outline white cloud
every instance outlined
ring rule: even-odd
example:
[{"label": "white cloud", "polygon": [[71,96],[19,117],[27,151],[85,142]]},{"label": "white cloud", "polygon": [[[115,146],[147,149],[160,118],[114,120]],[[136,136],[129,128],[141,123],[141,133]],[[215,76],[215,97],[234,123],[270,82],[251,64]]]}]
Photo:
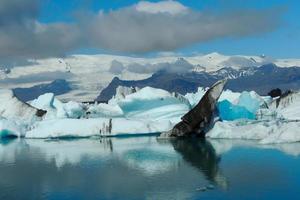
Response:
[{"label": "white cloud", "polygon": [[168,0],[166,1],[154,2],[142,1],[137,4],[136,5],[135,7],[137,11],[141,12],[152,13],[150,14],[164,13],[168,13],[174,15],[182,13],[184,13],[189,9],[177,1],[169,0]]},{"label": "white cloud", "polygon": [[154,64],[144,64],[134,63],[136,62],[128,64],[127,66],[127,70],[131,72],[138,73],[142,73],[140,74],[147,73],[154,73],[158,71],[165,71],[173,73],[184,73],[189,71],[193,69],[195,67],[183,58],[179,58],[174,62],[165,62]]}]

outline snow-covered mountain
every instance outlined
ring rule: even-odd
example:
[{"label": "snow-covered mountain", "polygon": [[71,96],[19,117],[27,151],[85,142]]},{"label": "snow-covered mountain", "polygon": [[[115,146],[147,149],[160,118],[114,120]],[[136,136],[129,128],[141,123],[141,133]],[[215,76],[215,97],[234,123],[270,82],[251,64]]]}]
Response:
[{"label": "snow-covered mountain", "polygon": [[148,86],[159,88],[172,92],[177,92],[181,94],[196,92],[199,87],[209,87],[215,82],[222,79],[229,79],[226,88],[227,88],[235,92],[250,91],[255,91],[261,95],[267,95],[272,89],[279,88],[284,91],[291,90],[300,90],[300,67],[291,67],[285,68],[279,67],[274,64],[268,64],[258,67],[251,67],[238,69],[234,69],[229,67],[221,69],[215,72],[199,72],[173,73],[162,71],[157,72],[149,78],[141,80],[122,80],[118,78],[114,78],[106,88],[102,90],[100,94],[97,98],[98,101],[106,101],[116,94],[116,88],[120,86],[133,87],[137,87],[142,88]]},{"label": "snow-covered mountain", "polygon": [[[49,83],[57,79],[65,79],[72,87],[71,91],[60,96],[59,99],[69,100],[71,99],[81,101],[86,101],[94,99],[111,81],[115,77],[125,80],[141,80],[150,77],[157,70],[174,68],[182,70],[191,71],[198,73],[206,72],[219,77],[236,78],[242,76],[253,74],[256,67],[269,63],[273,63],[280,67],[285,67],[300,66],[300,59],[274,59],[267,56],[245,56],[239,55],[229,56],[216,53],[204,55],[201,54],[191,56],[173,55],[163,55],[152,57],[139,57],[121,56],[101,54],[97,55],[73,55],[62,58],[56,58],[36,60],[30,60],[26,66],[15,66],[5,73],[0,77],[0,88],[18,88],[31,87],[35,85]],[[118,61],[119,73],[116,73],[111,69],[113,61]],[[9,70],[3,67],[4,71]]]}]

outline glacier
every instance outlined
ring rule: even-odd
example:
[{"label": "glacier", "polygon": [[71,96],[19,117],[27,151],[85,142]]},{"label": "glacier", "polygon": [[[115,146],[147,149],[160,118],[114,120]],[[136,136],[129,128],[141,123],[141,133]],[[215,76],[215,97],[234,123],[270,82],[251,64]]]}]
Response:
[{"label": "glacier", "polygon": [[[196,93],[190,93],[183,95],[176,93],[171,93],[164,90],[149,87],[141,88],[127,88],[119,88],[117,94],[107,103],[99,103],[89,104],[72,101],[67,102],[63,102],[56,98],[53,94],[49,93],[40,96],[35,100],[25,103],[18,100],[10,90],[0,90],[0,99],[2,103],[0,106],[0,137],[48,138],[103,137],[108,137],[126,135],[153,134],[157,134],[171,130],[181,119],[185,114],[191,110],[204,95],[208,88],[199,88]],[[262,97],[252,91],[239,93],[228,90],[224,90],[219,99],[218,104],[218,111],[214,119],[214,126],[206,135],[207,138],[239,139],[256,140],[259,144],[282,143],[287,143],[300,141],[300,92],[293,92],[285,95],[280,98]]]}]

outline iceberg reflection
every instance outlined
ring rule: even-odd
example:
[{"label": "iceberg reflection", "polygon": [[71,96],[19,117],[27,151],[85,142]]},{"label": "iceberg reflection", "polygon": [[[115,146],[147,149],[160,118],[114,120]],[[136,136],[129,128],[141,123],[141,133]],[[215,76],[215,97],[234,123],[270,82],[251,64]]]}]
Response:
[{"label": "iceberg reflection", "polygon": [[[299,155],[300,143],[273,145],[262,145],[249,141],[227,140],[163,140],[152,137],[141,137],[139,138],[119,138],[64,140],[32,140],[26,139],[2,140],[0,144],[0,199],[96,199],[100,198],[111,199],[175,199],[197,199],[201,196],[208,194],[217,196],[223,194],[238,195],[240,191],[251,196],[250,186],[258,191],[264,187],[276,182],[274,190],[278,192],[278,188],[283,187],[284,180],[288,177],[292,180],[297,181],[298,174],[288,166],[282,163],[282,159],[298,164],[298,160],[277,151],[279,150],[294,156]],[[216,185],[214,189],[203,193],[196,189],[210,185]],[[264,182],[257,177],[257,173],[265,176]],[[242,156],[244,161],[239,160],[236,156]],[[231,150],[239,147],[239,152]],[[270,152],[274,153],[275,157],[270,157]],[[269,156],[269,160],[264,159],[265,155]],[[256,163],[250,166],[249,163]]]}]

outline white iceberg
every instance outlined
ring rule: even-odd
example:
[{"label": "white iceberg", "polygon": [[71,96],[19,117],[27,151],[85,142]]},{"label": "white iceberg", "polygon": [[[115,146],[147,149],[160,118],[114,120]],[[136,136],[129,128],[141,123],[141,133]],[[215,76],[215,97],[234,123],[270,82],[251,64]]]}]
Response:
[{"label": "white iceberg", "polygon": [[285,119],[294,120],[300,120],[300,92],[296,92],[298,93],[292,93],[280,99],[277,99],[275,100],[271,103],[270,108],[277,111],[278,116]]},{"label": "white iceberg", "polygon": [[0,92],[0,102],[1,100],[0,109],[0,116],[5,118],[9,120],[27,123],[31,123],[33,121],[39,120],[38,113],[38,109],[35,108],[26,103],[21,102],[20,100],[16,98],[11,90],[7,90],[1,89]]},{"label": "white iceberg", "polygon": [[32,126],[30,130],[28,130],[25,136],[27,138],[47,138],[70,137],[80,137],[103,136],[115,136],[119,135],[142,134],[146,134],[157,133],[168,130],[172,128],[172,123],[168,120],[153,121],[149,120],[138,120],[122,118],[101,118],[79,119],[74,119],[64,118],[66,119],[61,119],[45,120],[37,123]]},{"label": "white iceberg", "polygon": [[34,100],[30,102],[30,105],[34,107],[39,109],[46,110],[47,112],[44,118],[45,119],[67,118],[79,118],[83,116],[84,112],[83,105],[79,103],[72,101],[70,101],[66,103],[62,103],[60,100],[56,99],[53,93],[45,93]]},{"label": "white iceberg", "polygon": [[19,137],[24,136],[25,130],[24,126],[18,124],[14,121],[13,121],[0,117],[0,138],[9,137]]},{"label": "white iceberg", "polygon": [[285,143],[296,142],[300,141],[300,122],[296,122],[281,120],[274,120],[272,121],[230,121],[216,122],[213,129],[208,132],[206,136],[209,138],[236,139],[258,140],[261,144],[280,143]]}]

